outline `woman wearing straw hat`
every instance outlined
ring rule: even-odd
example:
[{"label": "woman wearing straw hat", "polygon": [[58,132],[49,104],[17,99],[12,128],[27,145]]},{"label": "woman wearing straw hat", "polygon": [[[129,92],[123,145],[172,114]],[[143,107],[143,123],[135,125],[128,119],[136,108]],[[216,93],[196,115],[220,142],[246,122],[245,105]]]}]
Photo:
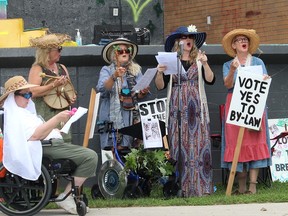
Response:
[{"label": "woman wearing straw hat", "polygon": [[[245,130],[237,167],[237,173],[239,188],[231,194],[255,194],[259,168],[263,168],[271,165],[269,133],[267,125],[266,111],[263,115],[260,131]],[[268,77],[266,68],[262,60],[258,57],[252,56],[258,48],[260,39],[255,30],[249,29],[236,29],[229,32],[223,37],[222,44],[225,52],[233,59],[223,64],[223,70],[224,84],[228,91],[225,107],[225,118],[227,118],[227,114],[229,109],[233,92],[234,83],[237,75],[237,68],[242,67],[258,65],[262,66],[264,79],[270,78]],[[222,138],[222,150],[221,148],[222,159],[221,164],[222,168],[231,168],[232,163],[239,130],[240,127],[235,125],[223,123]],[[249,173],[249,190],[246,189],[246,180],[248,171]]]},{"label": "woman wearing straw hat", "polygon": [[[104,46],[102,50],[102,55],[105,62],[110,65],[102,67],[97,86],[97,91],[101,93],[101,103],[99,111],[99,121],[104,124],[108,122],[113,122],[113,128],[118,129],[129,126],[139,120],[139,113],[137,107],[137,101],[146,97],[149,92],[149,86],[136,93],[131,91],[132,89],[142,76],[141,68],[140,65],[135,62],[134,59],[138,51],[138,47],[136,43],[124,38],[118,38]],[[113,147],[112,139],[105,130],[100,136],[101,148],[108,150]],[[130,148],[133,142],[133,137],[126,135],[124,135],[118,138],[118,149]]]},{"label": "woman wearing straw hat", "polygon": [[[39,85],[39,86],[32,89],[31,90],[33,94],[33,101],[35,102],[38,113],[42,116],[45,120],[50,118],[62,110],[64,109],[57,106],[50,106],[45,102],[44,97],[51,94],[52,90],[58,89],[61,86],[66,86],[67,82],[71,82],[67,68],[63,64],[59,64],[58,61],[60,60],[62,48],[62,44],[66,41],[70,40],[69,36],[65,34],[47,34],[40,37],[30,39],[30,44],[32,47],[36,47],[35,61],[30,69],[28,79],[29,83]],[[74,104],[76,100],[76,95],[73,90],[72,97],[69,97],[69,105]],[[65,140],[71,142],[71,133],[65,136]],[[59,96],[59,100],[63,100],[62,95]],[[61,91],[66,89],[65,88],[61,88]],[[55,99],[57,96],[55,93]],[[56,102],[56,99],[52,100]]]},{"label": "woman wearing straw hat", "polygon": [[[31,89],[38,86],[33,84],[28,84],[26,80],[21,76],[14,76],[5,82],[5,92],[0,98],[0,102],[4,108],[4,140],[3,163],[5,168],[11,172],[29,180],[37,180],[41,173],[42,155],[47,155],[53,159],[67,158],[73,161],[77,167],[73,174],[75,182],[75,186],[81,186],[87,178],[95,175],[98,159],[97,154],[91,149],[69,143],[64,142],[60,131],[56,128],[61,122],[65,122],[71,117],[71,113],[67,110],[62,111],[45,122],[37,115],[34,102],[31,100],[32,94]],[[77,214],[76,205],[73,197],[70,195],[63,201],[56,203],[61,207],[71,214]],[[52,140],[52,146],[42,148],[41,140]],[[63,198],[71,189],[71,184],[68,184],[64,192],[59,195],[59,199]]]},{"label": "woman wearing straw hat", "polygon": [[[160,90],[168,87],[166,118],[168,121],[168,132],[170,152],[171,157],[175,160],[179,160],[178,168],[182,170],[180,173],[181,187],[182,192],[181,196],[187,197],[204,195],[213,193],[212,178],[212,161],[211,156],[210,123],[206,96],[204,87],[204,83],[212,85],[215,81],[215,77],[207,61],[207,55],[199,50],[205,41],[206,37],[206,32],[198,32],[195,25],[181,26],[168,36],[165,43],[165,52],[182,52],[180,56],[182,65],[185,70],[181,75],[180,79],[181,89],[181,120],[181,143],[179,144],[178,125],[179,127],[178,114],[179,109],[178,102],[178,92],[179,88],[178,83],[178,75],[166,75],[163,73],[166,69],[166,65],[158,65],[155,81],[156,87]],[[177,152],[181,144],[181,155]]]}]

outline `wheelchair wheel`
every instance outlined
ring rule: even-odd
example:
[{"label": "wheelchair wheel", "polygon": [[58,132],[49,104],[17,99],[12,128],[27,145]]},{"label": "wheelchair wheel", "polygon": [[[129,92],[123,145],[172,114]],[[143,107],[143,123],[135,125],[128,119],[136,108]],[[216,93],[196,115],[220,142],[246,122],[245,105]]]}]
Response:
[{"label": "wheelchair wheel", "polygon": [[125,173],[123,166],[116,160],[111,159],[102,164],[98,177],[98,182],[99,188],[102,194],[105,198],[122,198],[124,194],[124,191],[127,185],[127,176]]},{"label": "wheelchair wheel", "polygon": [[168,182],[164,184],[163,190],[163,194],[165,198],[171,198],[176,196],[180,188],[178,184],[178,183],[173,180],[174,181],[168,181]]},{"label": "wheelchair wheel", "polygon": [[135,185],[131,184],[133,185],[128,185],[125,190],[124,194],[124,198],[131,199],[135,199],[143,197],[143,192],[140,186],[139,185]]},{"label": "wheelchair wheel", "polygon": [[6,176],[0,179],[0,195],[1,199],[0,206],[0,210],[4,213],[11,216],[20,215],[32,215],[36,214],[48,204],[51,194],[52,188],[50,176],[46,168],[42,165],[40,177],[36,181],[32,181],[24,179],[16,175],[7,172]]},{"label": "wheelchair wheel", "polygon": [[80,201],[76,203],[77,207],[77,212],[79,216],[85,216],[87,212],[87,208],[85,202],[84,201]]},{"label": "wheelchair wheel", "polygon": [[94,184],[91,189],[91,196],[93,199],[104,198],[99,188],[99,185],[98,184]]}]

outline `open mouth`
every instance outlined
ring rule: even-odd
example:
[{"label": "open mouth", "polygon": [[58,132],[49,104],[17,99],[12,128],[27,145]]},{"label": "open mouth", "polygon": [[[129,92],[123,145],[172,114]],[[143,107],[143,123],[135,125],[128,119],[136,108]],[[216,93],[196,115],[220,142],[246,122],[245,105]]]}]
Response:
[{"label": "open mouth", "polygon": [[243,44],[242,46],[244,49],[247,48],[247,44]]},{"label": "open mouth", "polygon": [[189,41],[187,44],[188,47],[191,47],[191,43]]}]

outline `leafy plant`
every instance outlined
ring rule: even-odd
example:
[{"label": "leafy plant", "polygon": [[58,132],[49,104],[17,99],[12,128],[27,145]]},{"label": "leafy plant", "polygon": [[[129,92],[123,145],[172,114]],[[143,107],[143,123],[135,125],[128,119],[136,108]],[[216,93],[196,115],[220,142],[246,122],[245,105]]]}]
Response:
[{"label": "leafy plant", "polygon": [[125,164],[124,170],[127,172],[131,171],[139,175],[141,175],[153,177],[158,178],[163,176],[167,176],[171,175],[174,170],[174,168],[172,164],[168,161],[163,150],[157,150],[145,149],[142,147],[138,148],[140,149],[131,149],[131,152],[126,155],[125,158],[126,159]]}]

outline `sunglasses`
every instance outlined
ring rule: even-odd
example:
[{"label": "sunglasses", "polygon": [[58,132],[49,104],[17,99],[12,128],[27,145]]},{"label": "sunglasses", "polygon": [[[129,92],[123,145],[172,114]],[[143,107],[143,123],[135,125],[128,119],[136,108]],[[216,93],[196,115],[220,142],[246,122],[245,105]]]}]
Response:
[{"label": "sunglasses", "polygon": [[121,55],[125,53],[128,54],[130,54],[130,50],[128,49],[118,49],[120,50],[116,50],[119,55]]},{"label": "sunglasses", "polygon": [[32,92],[23,93],[17,92],[16,92],[13,94],[24,97],[26,99],[30,99],[32,96]]},{"label": "sunglasses", "polygon": [[59,48],[51,49],[51,51],[58,51],[60,53],[62,50],[63,49],[62,46],[57,47]]},{"label": "sunglasses", "polygon": [[180,39],[185,39],[189,38],[190,39],[194,39],[194,36],[192,35],[182,35],[181,34]]},{"label": "sunglasses", "polygon": [[237,38],[234,40],[234,44],[235,42],[244,43],[249,42],[249,39],[245,37],[241,37],[243,38]]}]

